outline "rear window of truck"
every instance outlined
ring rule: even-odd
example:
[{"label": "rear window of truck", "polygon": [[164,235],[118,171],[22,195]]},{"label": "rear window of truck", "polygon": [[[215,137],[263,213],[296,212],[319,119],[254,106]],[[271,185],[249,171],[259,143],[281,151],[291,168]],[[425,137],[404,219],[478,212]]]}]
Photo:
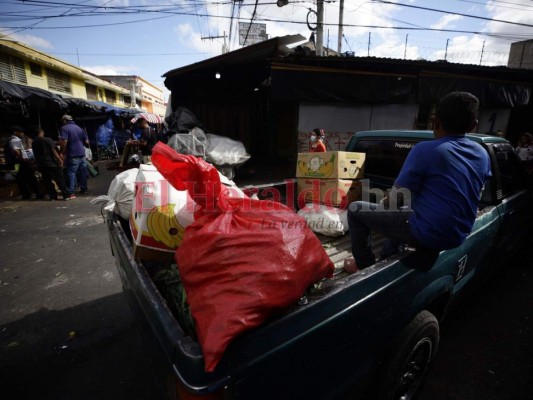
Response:
[{"label": "rear window of truck", "polygon": [[365,178],[377,178],[381,180],[389,180],[394,181],[398,175],[408,154],[415,144],[419,142],[418,140],[402,140],[386,138],[381,139],[378,138],[364,139],[356,142],[355,147],[349,151],[366,152],[365,171]]}]

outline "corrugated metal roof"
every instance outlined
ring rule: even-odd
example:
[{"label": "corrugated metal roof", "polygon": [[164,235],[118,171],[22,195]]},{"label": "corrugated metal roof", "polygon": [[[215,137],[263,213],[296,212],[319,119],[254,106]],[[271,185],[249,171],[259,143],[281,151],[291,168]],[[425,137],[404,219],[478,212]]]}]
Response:
[{"label": "corrugated metal roof", "polygon": [[299,35],[290,35],[282,37],[277,37],[221,55],[166,72],[163,76],[167,78],[187,73],[192,71],[199,72],[212,69],[213,67],[243,65],[258,62],[256,61],[264,60],[276,54],[283,53],[287,53],[291,50],[286,46],[306,40],[303,36]]}]

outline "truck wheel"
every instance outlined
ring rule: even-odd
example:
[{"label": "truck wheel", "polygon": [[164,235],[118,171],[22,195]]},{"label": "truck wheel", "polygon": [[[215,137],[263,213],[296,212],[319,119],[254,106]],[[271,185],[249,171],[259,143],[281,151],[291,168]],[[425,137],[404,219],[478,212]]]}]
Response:
[{"label": "truck wheel", "polygon": [[391,355],[383,366],[382,379],[376,383],[382,388],[380,400],[410,400],[415,398],[426,376],[429,366],[437,351],[439,340],[439,324],[434,315],[427,311],[422,311],[410,322],[398,339]]}]

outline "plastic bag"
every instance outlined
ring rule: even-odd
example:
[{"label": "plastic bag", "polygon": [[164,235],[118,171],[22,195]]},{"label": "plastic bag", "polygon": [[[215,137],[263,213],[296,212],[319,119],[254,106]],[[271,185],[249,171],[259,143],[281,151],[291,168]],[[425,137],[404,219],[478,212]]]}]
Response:
[{"label": "plastic bag", "polygon": [[191,134],[175,134],[170,137],[168,141],[168,145],[179,153],[187,155],[193,155],[199,157],[205,157],[206,150],[205,143],[199,140],[195,135]]},{"label": "plastic bag", "polygon": [[104,208],[107,211],[113,211],[126,220],[129,219],[131,213],[132,205],[135,194],[135,182],[138,172],[138,168],[133,168],[122,172],[114,178],[109,187],[107,195],[99,196],[90,201],[92,205],[101,202],[106,201],[107,203]]},{"label": "plastic bag", "polygon": [[219,174],[213,166],[193,156],[181,155],[159,142],[152,151],[152,162],[163,176],[178,190],[188,189],[191,196],[200,206],[195,215],[195,221],[186,228],[182,243],[176,254],[176,260],[195,322],[198,338],[204,354],[206,371],[213,371],[228,345],[235,337],[252,328],[259,326],[270,317],[296,302],[311,284],[332,275],[334,267],[316,236],[307,226],[304,220],[288,207],[274,201],[229,197],[220,181]]},{"label": "plastic bag", "polygon": [[207,153],[206,151],[207,160],[212,163],[219,166],[240,166],[251,157],[247,152],[242,142],[225,137],[213,134],[207,134],[208,144]]},{"label": "plastic bag", "polygon": [[188,108],[184,107],[177,107],[170,115],[165,118],[169,130],[180,132],[188,132],[192,129],[196,127],[202,128],[203,126],[202,122],[197,118],[195,114],[191,112]]},{"label": "plastic bag", "polygon": [[317,233],[329,236],[341,236],[348,231],[347,209],[334,208],[334,207],[321,204],[316,204],[310,203],[298,211],[298,215],[302,216],[306,221],[310,229]]}]

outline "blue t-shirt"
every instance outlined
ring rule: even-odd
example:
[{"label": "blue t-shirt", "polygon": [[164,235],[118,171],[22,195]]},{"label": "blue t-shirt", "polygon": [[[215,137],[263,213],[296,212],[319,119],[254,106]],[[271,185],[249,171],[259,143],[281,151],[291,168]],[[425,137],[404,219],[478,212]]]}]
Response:
[{"label": "blue t-shirt", "polygon": [[67,149],[66,151],[67,157],[85,157],[85,143],[88,139],[86,132],[72,121],[68,121],[65,125],[61,127],[60,132],[59,138],[63,140],[67,140]]},{"label": "blue t-shirt", "polygon": [[410,189],[413,213],[409,221],[413,236],[425,246],[439,250],[454,248],[462,244],[471,230],[477,214],[477,208],[483,186],[487,178],[491,175],[490,160],[486,151],[481,145],[462,136],[447,136],[442,138],[420,143],[414,146],[410,152],[394,185]]}]

